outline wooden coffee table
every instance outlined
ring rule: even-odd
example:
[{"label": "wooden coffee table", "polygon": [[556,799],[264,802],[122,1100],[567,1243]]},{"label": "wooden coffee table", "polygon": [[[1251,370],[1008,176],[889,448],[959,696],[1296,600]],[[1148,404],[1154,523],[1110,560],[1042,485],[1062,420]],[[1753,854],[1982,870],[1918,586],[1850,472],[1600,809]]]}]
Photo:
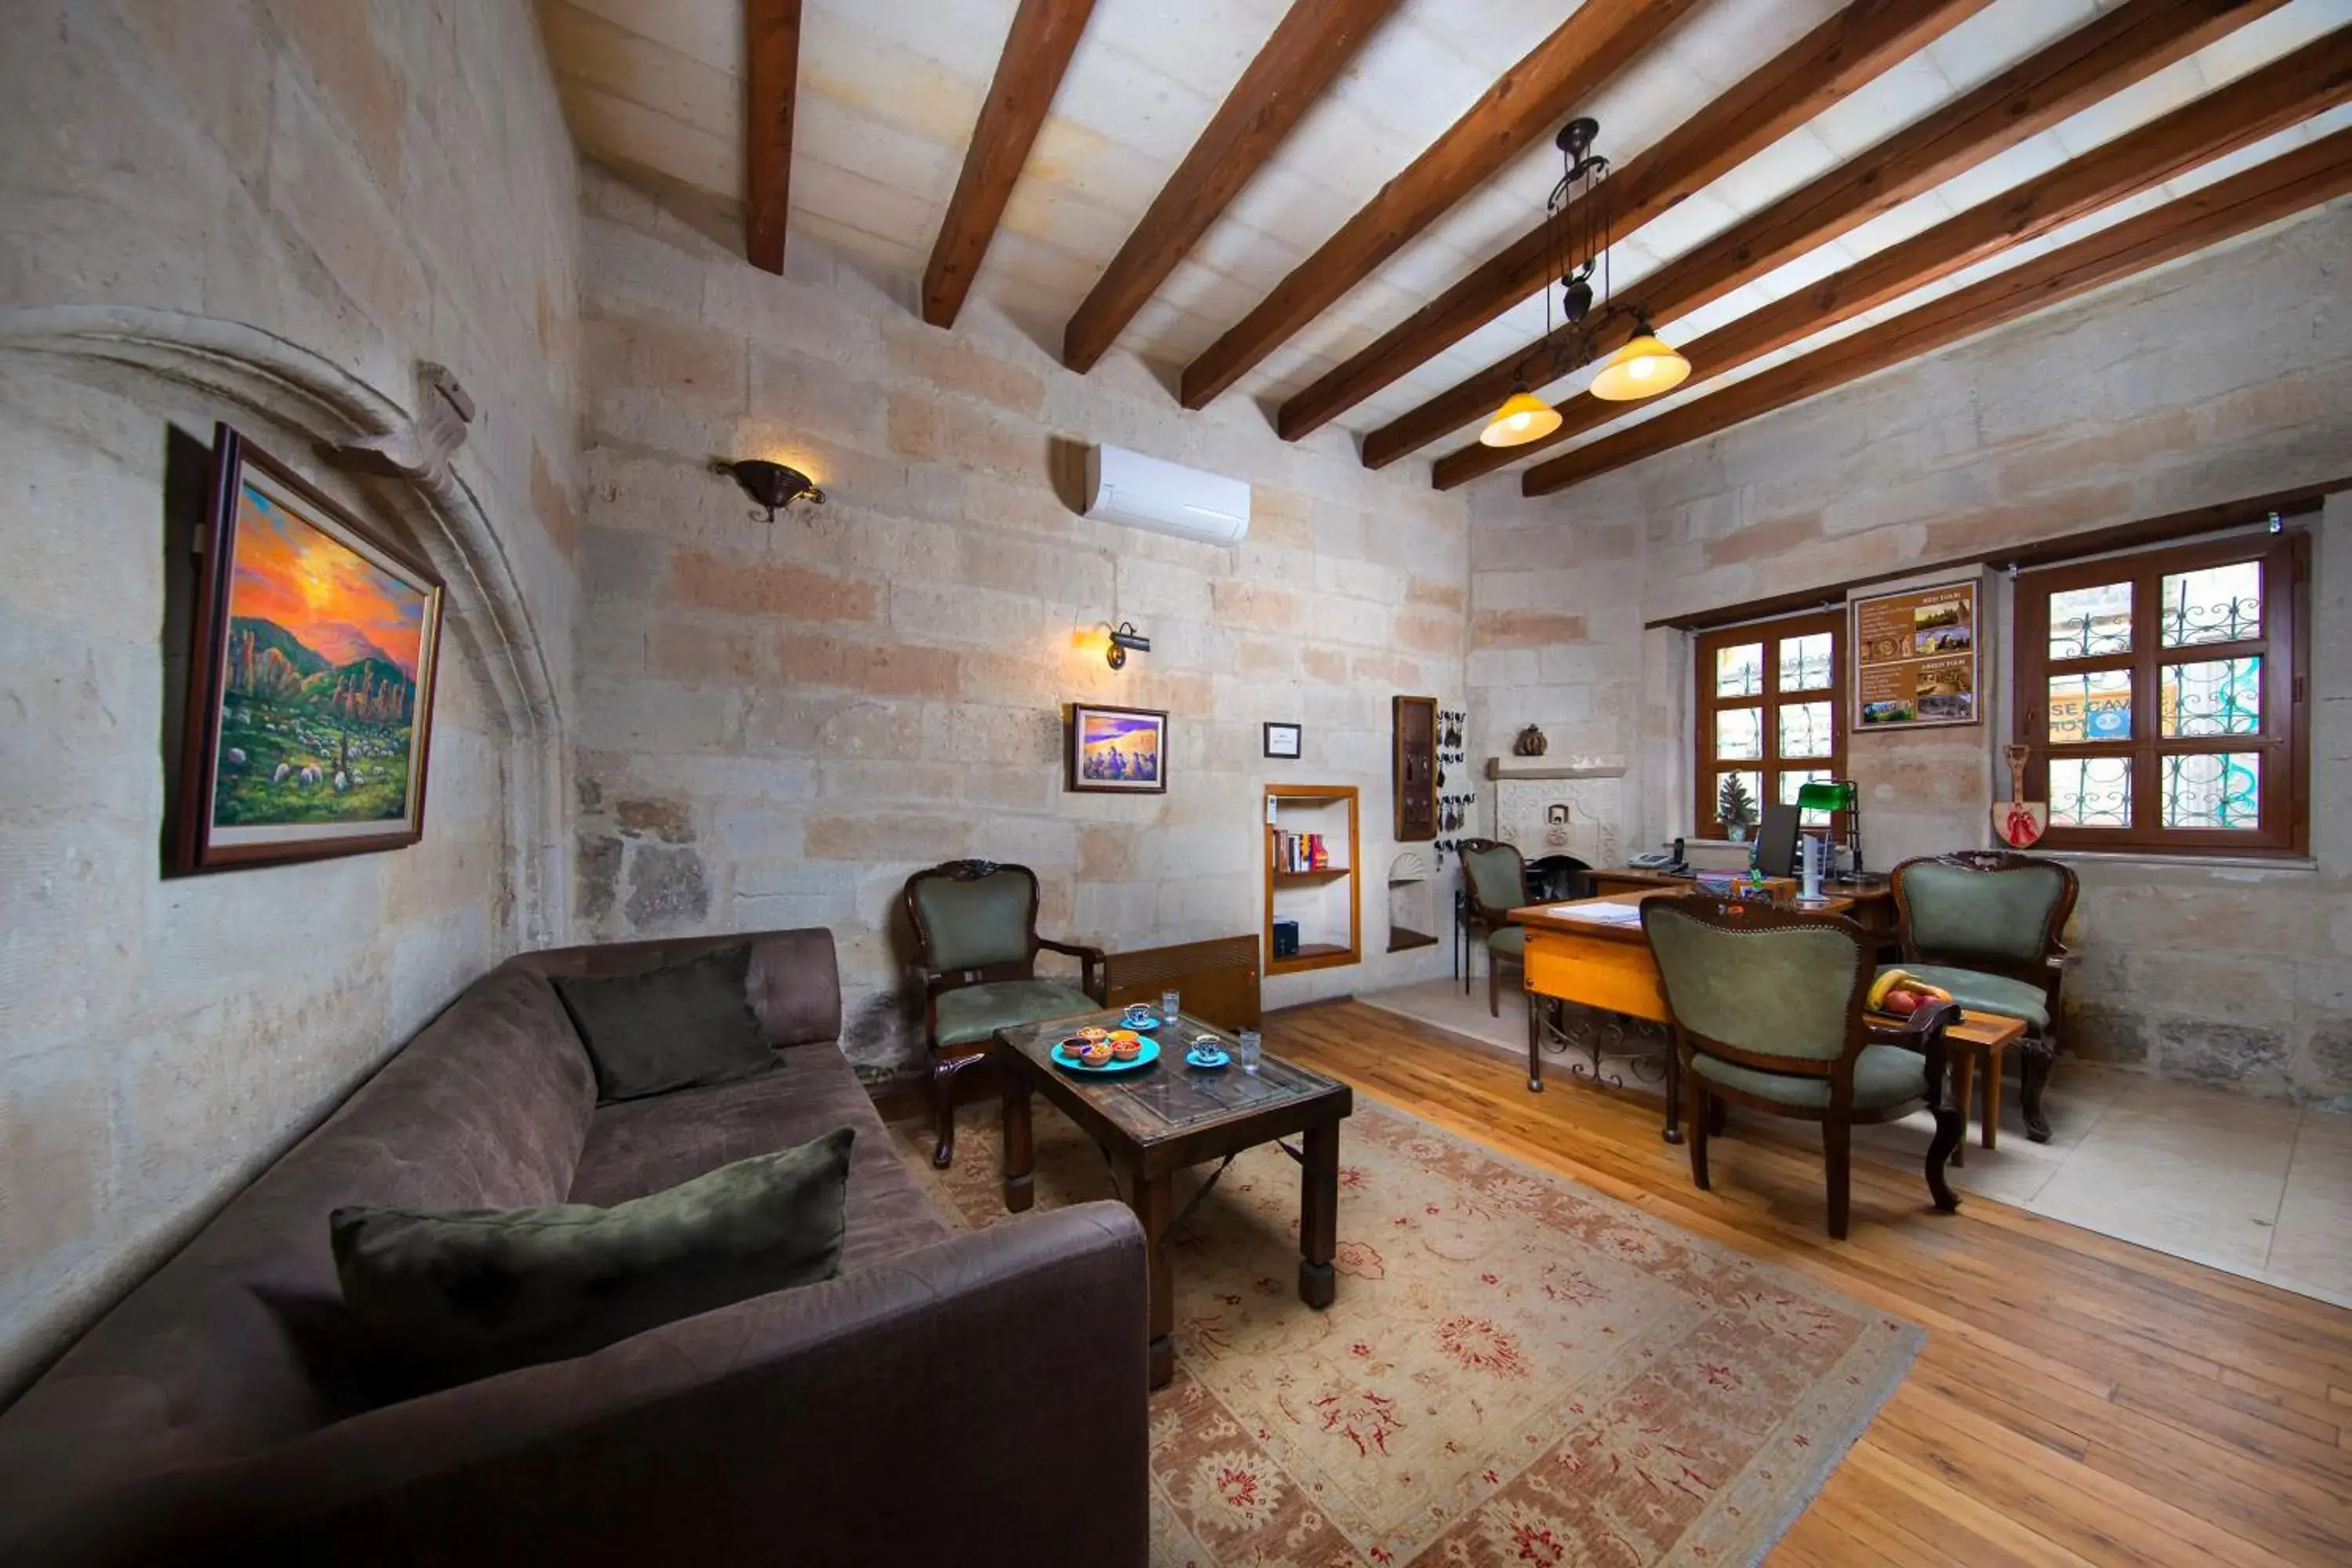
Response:
[{"label": "wooden coffee table", "polygon": [[999,1030],[989,1049],[1003,1088],[1004,1196],[1009,1210],[1026,1211],[1034,1200],[1031,1093],[1041,1093],[1078,1124],[1105,1152],[1146,1236],[1149,1258],[1150,1386],[1167,1384],[1173,1373],[1171,1234],[1223,1172],[1222,1163],[1180,1214],[1173,1205],[1174,1172],[1298,1133],[1301,1147],[1281,1146],[1302,1164],[1299,1297],[1309,1308],[1322,1309],[1334,1300],[1339,1122],[1352,1112],[1352,1089],[1274,1057],[1264,1056],[1257,1074],[1244,1074],[1237,1063],[1211,1072],[1189,1068],[1182,1061],[1186,1043],[1198,1034],[1216,1034],[1230,1053],[1233,1035],[1188,1017],[1160,1028],[1161,1060],[1133,1072],[1096,1076],[1066,1072],[1049,1060],[1054,1045],[1087,1023],[1117,1027],[1119,1014],[1106,1011]]}]

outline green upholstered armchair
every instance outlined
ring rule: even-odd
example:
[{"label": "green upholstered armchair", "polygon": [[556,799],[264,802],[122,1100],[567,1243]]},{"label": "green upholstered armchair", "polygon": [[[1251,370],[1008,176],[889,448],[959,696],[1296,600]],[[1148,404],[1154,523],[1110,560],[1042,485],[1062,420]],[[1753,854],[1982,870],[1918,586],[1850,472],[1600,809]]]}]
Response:
[{"label": "green upholstered armchair", "polygon": [[[1499,1016],[1498,967],[1506,963],[1524,971],[1526,930],[1508,919],[1508,911],[1535,902],[1528,889],[1524,858],[1515,845],[1475,837],[1457,841],[1464,883],[1465,927],[1474,938],[1481,938],[1489,956],[1488,970],[1490,1015]],[[1465,959],[1464,976],[1465,995],[1469,990],[1471,964]]]},{"label": "green upholstered armchair", "polygon": [[[1891,876],[1904,970],[1950,993],[1962,1008],[2021,1019],[2027,1028],[2021,1062],[2021,1109],[2032,1141],[2046,1142],[2052,1134],[2041,1104],[2062,1021],[2060,992],[2067,952],[2059,937],[2077,899],[2078,880],[2071,867],[2010,851],[1970,851],[1906,860]],[[1998,1120],[1997,1083],[1989,1083],[1986,1147],[1993,1147],[1992,1122]]]},{"label": "green upholstered armchair", "polygon": [[1643,921],[1674,1019],[1681,1081],[1693,1092],[1689,1147],[1695,1184],[1708,1188],[1707,1142],[1727,1102],[1822,1124],[1828,1190],[1828,1230],[1834,1239],[1847,1237],[1850,1207],[1850,1126],[1898,1119],[1923,1102],[1934,1110],[1937,1130],[1927,1158],[1926,1177],[1937,1208],[1948,1213],[1958,1206],[1944,1171],[1964,1131],[1964,1118],[1948,1099],[1945,1030],[1959,1011],[1952,1003],[1924,1009],[1900,1029],[1873,1026],[1864,1012],[1875,944],[1859,925],[1840,917],[1795,914],[1759,903],[1694,895],[1649,899],[1642,904]]},{"label": "green upholstered armchair", "polygon": [[[1103,1005],[1102,950],[1042,939],[1035,931],[1040,889],[1033,870],[1023,866],[962,859],[915,872],[905,884],[904,900],[918,948],[936,1131],[935,1166],[947,1169],[952,1158],[954,1076],[983,1058],[992,1037],[1001,1027],[1096,1010]],[[1083,989],[1035,975],[1036,955],[1043,949],[1079,959]]]}]

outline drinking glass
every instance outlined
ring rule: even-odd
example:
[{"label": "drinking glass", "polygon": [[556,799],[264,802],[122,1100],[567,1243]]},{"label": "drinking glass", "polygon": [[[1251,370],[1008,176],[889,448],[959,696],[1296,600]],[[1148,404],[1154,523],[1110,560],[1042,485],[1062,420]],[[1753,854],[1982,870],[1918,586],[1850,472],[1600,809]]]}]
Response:
[{"label": "drinking glass", "polygon": [[1259,1032],[1255,1030],[1241,1030],[1236,1033],[1236,1058],[1244,1072],[1254,1075],[1258,1072],[1261,1058],[1261,1041]]},{"label": "drinking glass", "polygon": [[1171,1026],[1178,1024],[1180,1012],[1180,993],[1174,990],[1162,992],[1160,998],[1160,1011],[1162,1018]]}]

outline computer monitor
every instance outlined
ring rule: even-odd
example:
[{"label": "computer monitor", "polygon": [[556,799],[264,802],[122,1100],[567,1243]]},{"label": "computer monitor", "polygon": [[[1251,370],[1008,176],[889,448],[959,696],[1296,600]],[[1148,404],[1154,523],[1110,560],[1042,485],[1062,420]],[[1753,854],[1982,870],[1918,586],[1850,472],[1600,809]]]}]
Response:
[{"label": "computer monitor", "polygon": [[1758,851],[1758,868],[1768,877],[1790,877],[1797,874],[1797,849],[1801,808],[1794,805],[1768,804],[1763,808]]}]

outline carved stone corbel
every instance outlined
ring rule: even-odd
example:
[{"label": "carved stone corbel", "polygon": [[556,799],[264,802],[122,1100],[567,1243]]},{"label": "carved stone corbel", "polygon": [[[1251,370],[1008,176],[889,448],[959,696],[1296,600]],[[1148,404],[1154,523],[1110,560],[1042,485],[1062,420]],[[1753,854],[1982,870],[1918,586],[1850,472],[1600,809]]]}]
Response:
[{"label": "carved stone corbel", "polygon": [[478,407],[451,371],[435,363],[420,361],[416,366],[416,411],[402,426],[383,434],[325,447],[331,458],[344,467],[431,483],[446,476],[449,460],[464,442]]}]

